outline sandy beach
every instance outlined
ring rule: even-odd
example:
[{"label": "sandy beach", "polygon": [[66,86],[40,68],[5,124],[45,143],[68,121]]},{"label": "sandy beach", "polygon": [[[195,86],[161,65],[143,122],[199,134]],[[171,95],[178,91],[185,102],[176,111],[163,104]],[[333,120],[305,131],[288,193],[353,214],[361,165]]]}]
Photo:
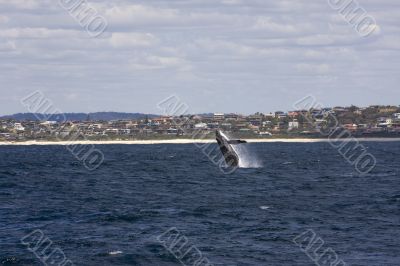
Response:
[{"label": "sandy beach", "polygon": [[[39,141],[12,142],[0,142],[0,146],[14,145],[15,146],[20,146],[43,145],[41,146],[50,145],[74,145],[78,144],[85,145],[113,145],[117,144],[124,145],[141,145],[164,144],[183,144],[206,143],[215,143],[215,140],[193,139],[175,139],[171,140],[137,140],[127,141],[123,140],[105,141]],[[279,143],[277,142],[286,143],[308,143],[329,142],[329,139],[306,139],[297,138],[295,139],[245,139],[249,143]],[[357,141],[364,142],[391,142],[400,141],[400,138],[358,138]],[[340,141],[348,141],[348,139],[343,139]]]}]

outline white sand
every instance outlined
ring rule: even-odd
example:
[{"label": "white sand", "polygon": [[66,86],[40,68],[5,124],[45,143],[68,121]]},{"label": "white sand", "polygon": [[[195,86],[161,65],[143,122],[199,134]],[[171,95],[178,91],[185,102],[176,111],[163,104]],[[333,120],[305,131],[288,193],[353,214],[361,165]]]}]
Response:
[{"label": "white sand", "polygon": [[[71,142],[67,141],[36,141],[14,142],[0,142],[0,146],[3,145],[57,145],[90,144],[98,145],[113,144],[120,144],[131,145],[140,144],[144,145],[153,144],[180,144],[203,143],[213,143],[217,141],[213,140],[190,139],[176,139],[172,140],[141,140],[125,141],[121,140],[109,141],[75,141]],[[277,142],[294,143],[306,143],[327,142],[331,141],[327,139],[274,139],[270,139],[246,139],[247,142],[252,143],[273,143]],[[378,141],[383,142],[396,141],[400,141],[400,138],[358,138],[357,141]],[[347,141],[347,139],[343,139],[342,141]]]}]

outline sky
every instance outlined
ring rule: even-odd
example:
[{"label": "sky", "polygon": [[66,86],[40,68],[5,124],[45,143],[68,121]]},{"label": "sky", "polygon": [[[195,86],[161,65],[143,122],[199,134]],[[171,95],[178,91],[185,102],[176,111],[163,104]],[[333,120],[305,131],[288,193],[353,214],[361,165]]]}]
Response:
[{"label": "sky", "polygon": [[[111,0],[86,0],[87,6],[92,8],[107,24],[106,30],[98,36],[88,34],[85,23],[80,23],[64,6],[73,0],[0,0],[0,115],[28,112],[20,100],[35,91],[40,91],[59,110],[66,112],[88,112],[107,111],[161,113],[156,104],[173,95],[177,95],[189,108],[188,113],[220,112],[249,114],[257,112],[290,111],[298,100],[311,94],[324,106],[335,106],[383,104],[400,105],[400,1],[396,0],[244,0],[150,0],[143,1]],[[353,1],[376,21],[371,34],[363,37],[332,3],[336,1]]]}]

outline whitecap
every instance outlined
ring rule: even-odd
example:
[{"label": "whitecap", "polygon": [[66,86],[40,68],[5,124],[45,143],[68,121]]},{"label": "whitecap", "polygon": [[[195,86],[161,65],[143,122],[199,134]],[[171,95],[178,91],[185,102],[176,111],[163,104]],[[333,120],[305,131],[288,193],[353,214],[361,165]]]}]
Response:
[{"label": "whitecap", "polygon": [[107,254],[111,255],[118,255],[124,253],[121,251],[112,251]]}]

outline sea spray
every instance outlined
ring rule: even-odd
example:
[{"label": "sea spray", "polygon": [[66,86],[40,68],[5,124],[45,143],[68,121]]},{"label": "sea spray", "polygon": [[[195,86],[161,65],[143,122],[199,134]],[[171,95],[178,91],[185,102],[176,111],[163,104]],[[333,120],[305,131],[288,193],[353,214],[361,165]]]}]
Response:
[{"label": "sea spray", "polygon": [[[248,144],[240,144],[238,145],[232,145],[232,147],[237,154],[239,158],[239,168],[260,168],[263,166],[261,161],[258,157],[255,152],[252,152]],[[224,137],[229,140],[233,138],[227,134],[220,132],[220,134]]]},{"label": "sea spray", "polygon": [[232,145],[233,148],[238,155],[239,159],[239,167],[242,168],[260,168],[263,166],[261,161],[258,157],[255,152],[252,152],[248,144],[242,144],[240,145]]}]

